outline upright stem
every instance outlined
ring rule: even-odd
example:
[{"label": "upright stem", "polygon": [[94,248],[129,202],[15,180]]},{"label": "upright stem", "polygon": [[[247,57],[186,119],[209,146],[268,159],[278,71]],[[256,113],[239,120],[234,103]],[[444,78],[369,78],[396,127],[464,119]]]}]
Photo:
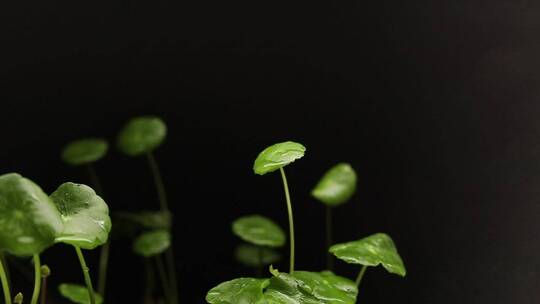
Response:
[{"label": "upright stem", "polygon": [[367,266],[363,265],[355,281],[357,286],[358,287],[359,287],[362,279],[367,268]]},{"label": "upright stem", "polygon": [[37,304],[39,299],[41,284],[41,263],[40,258],[38,254],[33,255],[34,271],[35,275],[34,288],[31,300],[31,304]]},{"label": "upright stem", "polygon": [[327,251],[332,246],[333,242],[333,234],[332,213],[332,207],[328,206],[326,206],[326,210],[325,215],[326,219],[325,223],[326,235],[326,243],[327,265],[327,269],[332,271],[334,266],[334,262],[333,255]]},{"label": "upright stem", "polygon": [[100,181],[94,168],[92,164],[88,164],[86,167],[91,181],[93,186],[98,194],[98,195],[102,196],[103,194],[103,189]]},{"label": "upright stem", "polygon": [[86,264],[83,254],[81,250],[78,246],[74,246],[83,272],[85,282],[88,290],[90,301],[91,304],[96,304],[94,291],[93,288],[91,278],[89,273],[89,269]]},{"label": "upright stem", "polygon": [[[152,152],[149,152],[146,154],[149,165],[151,169],[158,195],[161,211],[170,212],[168,205],[168,201],[164,185],[157,161],[155,159]],[[172,302],[174,303],[178,303],[177,281],[176,276],[176,270],[173,250],[173,246],[170,246],[165,253],[168,275],[170,282],[169,288],[171,288]]]},{"label": "upright stem", "polygon": [[47,294],[47,277],[43,277],[42,282],[41,291],[40,304],[46,304]]},{"label": "upright stem", "polygon": [[0,280],[1,282],[4,295],[5,303],[8,304],[12,304],[11,293],[10,294],[9,284],[7,279],[5,269],[4,271],[4,266],[3,259],[0,259]]},{"label": "upright stem", "polygon": [[152,267],[151,261],[150,259],[146,259],[144,260],[145,268],[145,286],[143,302],[145,304],[152,304],[154,303],[153,299],[152,299],[155,287],[155,274]]},{"label": "upright stem", "polygon": [[290,198],[289,190],[287,181],[284,169],[283,170],[283,166],[280,171],[283,183],[285,194],[287,206],[289,226],[290,249],[290,273],[294,272],[295,252],[294,226],[292,206]]},{"label": "upright stem", "polygon": [[9,266],[7,260],[7,259],[1,251],[0,253],[0,262],[4,264],[4,269],[6,276],[6,280],[7,278],[8,285],[11,285],[11,276]]},{"label": "upright stem", "polygon": [[171,298],[171,289],[168,282],[166,273],[163,261],[161,256],[156,256],[156,260],[158,271],[162,285],[163,290],[165,298],[166,298],[166,303],[171,303],[172,299]]}]

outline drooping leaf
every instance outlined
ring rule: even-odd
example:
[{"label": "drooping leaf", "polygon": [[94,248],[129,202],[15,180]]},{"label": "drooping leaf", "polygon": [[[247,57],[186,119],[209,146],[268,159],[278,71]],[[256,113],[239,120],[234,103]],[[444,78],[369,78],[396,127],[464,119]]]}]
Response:
[{"label": "drooping leaf", "polygon": [[265,298],[269,304],[355,304],[358,291],[355,283],[345,278],[336,275],[329,271],[319,272],[296,271],[292,274],[282,273],[272,269],[271,271],[274,277],[270,279],[270,283],[265,292]]},{"label": "drooping leaf", "polygon": [[[74,303],[83,304],[91,304],[88,290],[86,286],[82,286],[77,284],[64,283],[59,285],[59,292],[63,297],[68,299]],[[103,299],[102,296],[95,292],[94,292],[96,303],[97,304],[103,303]]]},{"label": "drooping leaf", "polygon": [[239,278],[222,283],[210,290],[207,294],[206,299],[207,303],[214,304],[266,304],[263,293],[264,288],[268,287],[269,279]]},{"label": "drooping leaf", "polygon": [[348,163],[339,163],[326,172],[312,191],[311,194],[320,201],[329,206],[335,206],[340,205],[348,201],[356,191],[357,176],[353,168]]},{"label": "drooping leaf", "polygon": [[50,197],[57,207],[60,212],[64,226],[62,232],[56,236],[56,242],[66,243],[86,249],[93,249],[98,246],[102,245],[107,241],[109,233],[111,229],[111,221],[109,215],[109,210],[107,205],[102,198],[97,195],[93,189],[85,185],[68,182],[61,185]]},{"label": "drooping leaf", "polygon": [[117,144],[118,148],[124,153],[130,156],[138,156],[152,151],[162,144],[166,136],[167,130],[165,123],[159,117],[144,116],[142,117],[133,118],[126,124],[118,135]]},{"label": "drooping leaf", "polygon": [[285,234],[281,228],[271,220],[265,217],[258,215],[247,215],[249,216],[244,216],[234,221],[232,225],[232,229],[235,234],[245,241],[257,245],[273,247],[279,247],[284,245],[286,239]]},{"label": "drooping leaf", "polygon": [[30,180],[16,173],[11,173],[0,176],[0,250],[4,250],[14,255],[21,256],[30,256],[34,254],[38,254],[54,243],[55,235],[62,230],[63,225],[58,211],[53,203],[40,187]]},{"label": "drooping leaf", "polygon": [[162,211],[144,211],[136,213],[124,212],[119,212],[114,214],[119,218],[124,219],[135,223],[145,228],[156,229],[170,229],[172,221],[172,216],[170,212]]},{"label": "drooping leaf", "polygon": [[160,230],[156,230],[144,233],[138,237],[135,241],[133,245],[133,249],[136,254],[146,257],[157,255],[162,253],[170,247],[171,243],[171,236],[169,231],[162,229]]},{"label": "drooping leaf", "polygon": [[253,166],[253,169],[256,174],[262,175],[279,169],[287,165],[304,156],[306,149],[302,144],[290,141],[285,141],[287,142],[278,143],[268,147],[261,152],[256,159]]},{"label": "drooping leaf", "polygon": [[281,255],[276,251],[272,249],[265,247],[248,244],[241,244],[236,247],[235,254],[236,259],[241,263],[247,266],[252,267],[256,267],[268,265],[278,262],[281,258]]},{"label": "drooping leaf", "polygon": [[74,141],[65,146],[62,152],[62,159],[67,163],[74,166],[86,164],[95,162],[102,158],[106,153],[108,149],[108,143],[104,139],[96,138],[87,138]]},{"label": "drooping leaf", "polygon": [[393,240],[386,234],[382,233],[378,233],[356,241],[334,245],[328,250],[338,258],[343,260],[348,263],[369,266],[376,266],[380,264],[389,272],[402,276],[406,276],[406,270],[402,260],[395,246]]}]

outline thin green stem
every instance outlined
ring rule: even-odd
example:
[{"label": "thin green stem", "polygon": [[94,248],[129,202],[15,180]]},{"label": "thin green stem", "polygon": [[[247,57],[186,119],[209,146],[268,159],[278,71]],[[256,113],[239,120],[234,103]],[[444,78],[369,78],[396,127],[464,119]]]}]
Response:
[{"label": "thin green stem", "polygon": [[145,270],[145,279],[144,302],[146,304],[150,304],[154,303],[153,299],[152,298],[154,293],[155,287],[155,272],[153,271],[152,264],[150,259],[146,259],[144,260]]},{"label": "thin green stem", "polygon": [[44,277],[42,280],[41,293],[40,300],[40,304],[46,304],[47,294],[47,277]]},{"label": "thin green stem", "polygon": [[88,290],[90,301],[91,304],[96,304],[94,291],[89,271],[89,269],[86,264],[83,254],[81,250],[78,246],[74,246],[83,272],[85,282]]},{"label": "thin green stem", "polygon": [[332,213],[332,207],[328,206],[326,206],[325,218],[326,218],[325,224],[326,234],[326,243],[327,265],[327,269],[331,271],[333,270],[334,266],[334,260],[333,255],[327,250],[332,246],[333,242],[333,234]]},{"label": "thin green stem", "polygon": [[158,270],[158,271],[162,285],[163,290],[165,298],[166,298],[166,303],[171,303],[172,299],[171,296],[171,292],[170,283],[167,278],[167,274],[166,273],[164,264],[161,256],[156,256],[156,262]]},{"label": "thin green stem", "polygon": [[9,283],[7,279],[6,274],[4,267],[4,262],[3,264],[4,258],[0,259],[0,280],[1,282],[4,295],[5,303],[8,304],[12,304],[11,294],[10,291],[9,287]]},{"label": "thin green stem", "polygon": [[7,259],[7,258],[4,254],[0,252],[0,263],[1,261],[4,265],[4,269],[6,276],[8,284],[11,285],[11,275],[9,265]]},{"label": "thin green stem", "polygon": [[99,178],[92,164],[88,164],[86,167],[92,184],[97,194],[101,196],[103,195],[103,189]]},{"label": "thin green stem", "polygon": [[292,273],[294,272],[295,256],[295,247],[294,230],[294,226],[292,206],[289,191],[288,185],[285,172],[282,166],[280,171],[283,183],[285,194],[287,206],[289,226],[290,248],[290,268],[289,272]]},{"label": "thin green stem", "polygon": [[41,284],[41,263],[40,258],[38,254],[35,254],[34,256],[33,254],[34,272],[35,277],[34,284],[34,288],[31,300],[31,304],[37,304],[39,299]]},{"label": "thin green stem", "polygon": [[357,286],[358,287],[359,287],[362,279],[364,275],[367,268],[368,267],[364,265],[361,269],[355,281],[355,282]]}]

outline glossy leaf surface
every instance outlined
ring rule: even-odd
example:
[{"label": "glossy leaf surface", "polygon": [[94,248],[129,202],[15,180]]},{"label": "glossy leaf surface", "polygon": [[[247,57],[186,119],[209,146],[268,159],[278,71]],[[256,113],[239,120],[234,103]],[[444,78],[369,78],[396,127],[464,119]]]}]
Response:
[{"label": "glossy leaf surface", "polygon": [[93,189],[85,185],[68,182],[61,185],[50,197],[57,207],[60,212],[64,226],[62,232],[57,235],[56,241],[73,245],[86,249],[92,249],[103,244],[107,241],[109,233],[111,229],[111,221],[109,215],[109,210],[107,205],[102,198],[97,195]]},{"label": "glossy leaf surface", "polygon": [[171,227],[172,220],[172,216],[170,212],[162,211],[145,211],[136,213],[122,212],[114,213],[118,218],[130,221],[139,225],[145,228],[158,229],[167,229]]},{"label": "glossy leaf surface", "polygon": [[312,191],[311,194],[320,201],[329,206],[338,206],[348,201],[356,191],[357,176],[353,168],[348,163],[341,163],[336,165],[327,171]]},{"label": "glossy leaf surface", "polygon": [[124,153],[130,156],[138,156],[152,151],[162,144],[166,136],[167,130],[165,123],[159,117],[142,116],[144,117],[138,117],[131,120],[127,123],[118,135],[117,144],[118,148]]},{"label": "glossy leaf surface", "polygon": [[239,278],[219,284],[219,285],[211,289],[207,294],[206,301],[211,304],[267,304],[264,298],[263,290],[268,285],[269,279]]},{"label": "glossy leaf surface", "polygon": [[97,138],[88,138],[74,141],[65,146],[64,150],[62,152],[62,157],[63,161],[71,165],[80,165],[87,164],[95,162],[104,157],[108,149],[108,144],[105,140]]},{"label": "glossy leaf surface", "polygon": [[253,166],[253,169],[256,174],[262,175],[279,169],[303,157],[305,153],[306,149],[303,145],[292,141],[288,141],[286,142],[278,143],[268,147],[261,152],[256,159]]},{"label": "glossy leaf surface", "polygon": [[252,267],[256,267],[268,265],[278,262],[281,259],[281,255],[276,251],[272,249],[265,247],[248,244],[242,244],[238,245],[235,251],[235,258],[241,263],[247,266]]},{"label": "glossy leaf surface", "polygon": [[[79,285],[75,284],[64,283],[59,285],[59,292],[63,297],[68,299],[74,303],[83,304],[91,304],[88,289],[84,286]],[[96,304],[100,304],[104,302],[102,298],[98,293],[94,293],[95,295]]]},{"label": "glossy leaf surface", "polygon": [[378,233],[356,241],[334,245],[328,250],[338,258],[343,260],[348,263],[370,266],[376,266],[380,264],[389,272],[402,276],[406,276],[406,270],[402,260],[398,253],[393,241],[387,234],[382,233]]},{"label": "glossy leaf surface", "polygon": [[170,247],[171,243],[171,236],[168,230],[156,230],[154,231],[146,232],[139,236],[135,241],[133,245],[133,249],[136,254],[146,257],[157,255],[162,253]]},{"label": "glossy leaf surface", "polygon": [[234,221],[232,225],[232,229],[235,234],[245,241],[257,245],[275,247],[284,246],[286,238],[285,234],[279,226],[271,220],[265,217],[258,215],[247,215],[249,216],[244,216]]},{"label": "glossy leaf surface", "polygon": [[34,254],[38,254],[54,243],[55,235],[62,230],[63,225],[58,211],[53,203],[40,187],[30,180],[15,173],[11,173],[0,176],[0,250],[4,250],[14,255],[21,256],[30,256]]}]

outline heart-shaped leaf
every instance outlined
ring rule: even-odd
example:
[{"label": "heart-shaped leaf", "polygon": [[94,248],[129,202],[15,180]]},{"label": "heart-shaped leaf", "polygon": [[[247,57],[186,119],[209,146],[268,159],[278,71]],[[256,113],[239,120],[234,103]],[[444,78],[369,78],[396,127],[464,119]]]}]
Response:
[{"label": "heart-shaped leaf", "polygon": [[138,237],[135,241],[133,245],[133,249],[136,254],[146,257],[157,255],[162,253],[170,247],[171,243],[171,235],[169,231],[161,229],[163,230],[157,230],[144,233]]},{"label": "heart-shaped leaf", "polygon": [[265,247],[248,244],[242,244],[236,247],[235,256],[238,261],[243,264],[250,267],[256,267],[268,265],[278,262],[281,258],[280,254],[276,251],[272,249]]},{"label": "heart-shaped leaf", "polygon": [[54,243],[55,235],[62,230],[63,225],[58,211],[53,203],[40,187],[30,180],[15,173],[11,173],[0,176],[0,250],[5,250],[14,255],[21,256],[30,256],[41,252]]},{"label": "heart-shaped leaf", "polygon": [[253,169],[256,174],[262,175],[279,169],[295,161],[295,160],[303,157],[306,149],[303,145],[292,141],[288,141],[286,142],[278,143],[268,147],[261,152],[256,159],[253,166]]},{"label": "heart-shaped leaf", "polygon": [[311,193],[314,197],[329,206],[335,206],[340,205],[348,201],[356,191],[357,176],[353,168],[348,163],[339,163],[326,172]]},{"label": "heart-shaped leaf", "polygon": [[130,156],[138,156],[152,151],[162,144],[166,136],[167,130],[165,123],[159,117],[142,116],[144,117],[138,117],[131,120],[127,123],[118,135],[117,144],[118,148],[124,153]]},{"label": "heart-shaped leaf", "polygon": [[[62,296],[68,299],[74,303],[83,304],[91,304],[88,289],[84,286],[79,285],[75,284],[64,283],[59,285],[59,291]],[[94,293],[95,295],[96,304],[100,304],[104,302],[102,296],[97,293]]]},{"label": "heart-shaped leaf", "polygon": [[93,189],[85,185],[68,182],[61,185],[50,197],[57,207],[60,212],[64,226],[62,232],[57,235],[56,242],[66,243],[86,249],[93,249],[98,246],[103,245],[107,241],[111,226],[108,207],[101,197],[98,196]]},{"label": "heart-shaped leaf", "polygon": [[123,212],[119,212],[114,214],[118,218],[127,220],[135,223],[145,228],[158,229],[168,229],[171,227],[172,219],[171,213],[166,211],[144,211],[136,213]]},{"label": "heart-shaped leaf", "polygon": [[243,278],[240,278],[222,283],[210,290],[207,294],[206,299],[207,303],[214,304],[266,304],[263,293],[264,288],[268,286],[269,280],[267,279]]},{"label": "heart-shaped leaf", "polygon": [[358,291],[355,283],[345,278],[336,275],[328,271],[320,272],[295,271],[293,274],[281,273],[271,268],[271,271],[274,276],[265,292],[265,298],[269,304],[355,304]]},{"label": "heart-shaped leaf", "polygon": [[334,245],[328,250],[338,258],[343,260],[348,263],[369,266],[376,266],[380,264],[389,272],[402,276],[406,276],[406,270],[402,260],[398,253],[393,241],[387,234],[382,233],[378,233],[356,241]]},{"label": "heart-shaped leaf", "polygon": [[102,158],[106,153],[108,149],[108,143],[104,139],[94,138],[87,138],[74,141],[70,143],[66,146],[62,152],[62,159],[67,163],[74,166],[79,165],[87,164],[95,162]]},{"label": "heart-shaped leaf", "polygon": [[257,245],[273,247],[279,247],[285,244],[286,237],[282,229],[270,219],[259,215],[248,215],[235,220],[232,225],[232,229],[234,233],[245,241]]}]

